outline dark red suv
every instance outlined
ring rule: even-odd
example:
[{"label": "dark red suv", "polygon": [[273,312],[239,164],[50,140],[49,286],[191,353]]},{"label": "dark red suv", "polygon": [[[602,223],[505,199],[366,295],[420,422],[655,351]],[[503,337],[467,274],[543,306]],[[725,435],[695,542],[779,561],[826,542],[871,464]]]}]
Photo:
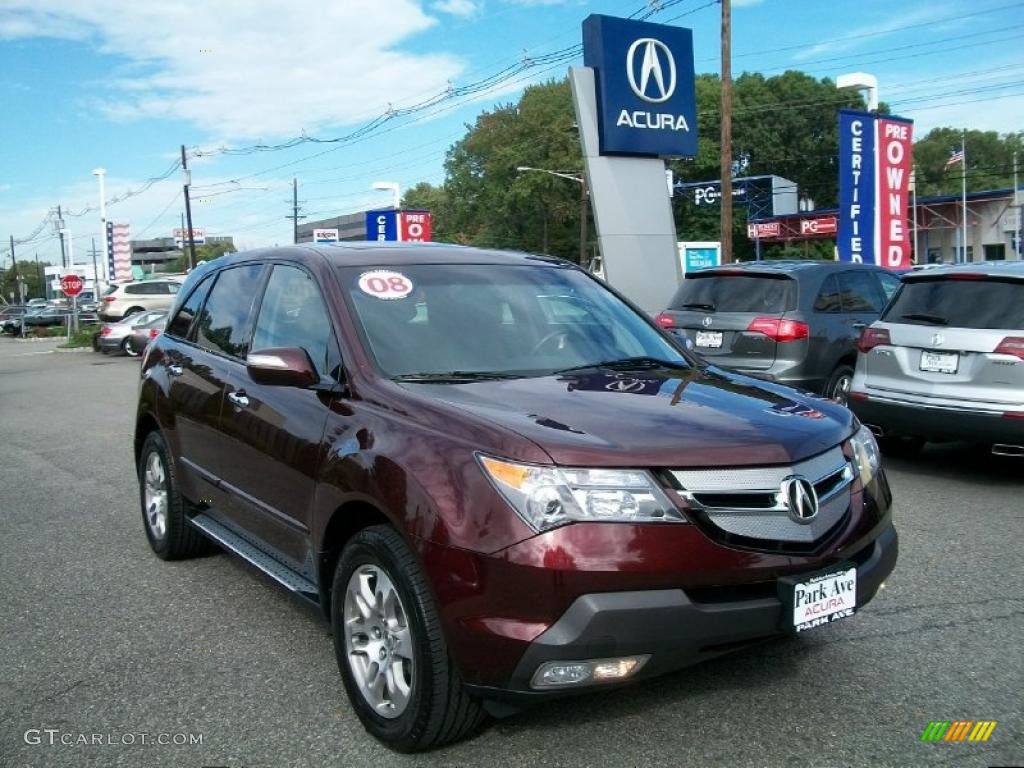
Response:
[{"label": "dark red suv", "polygon": [[576,266],[545,257],[436,245],[354,244],[265,250],[225,256],[191,273],[166,326],[144,357],[135,441],[145,531],[156,554],[166,559],[198,555],[216,541],[291,591],[320,605],[332,624],[338,662],[352,705],[368,730],[394,749],[411,752],[458,739],[479,725],[487,713],[507,713],[532,700],[649,677],[778,634],[800,632],[850,616],[873,597],[897,561],[897,539],[890,516],[891,497],[874,440],[845,407],[717,368],[692,357],[643,313]]}]

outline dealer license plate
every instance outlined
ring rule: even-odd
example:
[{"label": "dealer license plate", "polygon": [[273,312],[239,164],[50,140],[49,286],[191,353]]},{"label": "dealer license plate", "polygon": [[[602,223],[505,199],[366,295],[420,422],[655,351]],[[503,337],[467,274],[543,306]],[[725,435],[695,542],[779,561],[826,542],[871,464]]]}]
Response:
[{"label": "dealer license plate", "polygon": [[852,616],[856,609],[857,574],[856,567],[851,564],[808,578],[782,580],[780,587],[784,592],[784,603],[788,610],[788,626],[796,633]]},{"label": "dealer license plate", "polygon": [[714,348],[721,348],[723,341],[723,333],[712,331],[697,331],[695,343],[697,347]]},{"label": "dealer license plate", "polygon": [[920,362],[920,370],[924,371],[954,374],[958,371],[959,357],[959,353],[935,352],[923,349]]}]

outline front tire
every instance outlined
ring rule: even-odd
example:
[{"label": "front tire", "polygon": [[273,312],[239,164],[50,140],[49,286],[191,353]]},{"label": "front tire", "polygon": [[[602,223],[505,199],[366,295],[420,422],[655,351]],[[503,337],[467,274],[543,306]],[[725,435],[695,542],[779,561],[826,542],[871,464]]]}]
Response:
[{"label": "front tire", "polygon": [[479,727],[486,717],[479,702],[466,693],[443,636],[440,620],[424,576],[410,548],[395,530],[387,526],[373,526],[360,531],[347,543],[341,555],[333,579],[331,616],[336,656],[350,702],[366,730],[390,748],[400,752],[418,752],[462,739]]},{"label": "front tire", "polygon": [[163,560],[174,560],[195,557],[209,552],[212,548],[209,540],[187,522],[186,510],[188,505],[178,490],[177,479],[164,439],[158,430],[148,433],[141,450],[138,465],[141,509],[147,538],[155,554]]}]

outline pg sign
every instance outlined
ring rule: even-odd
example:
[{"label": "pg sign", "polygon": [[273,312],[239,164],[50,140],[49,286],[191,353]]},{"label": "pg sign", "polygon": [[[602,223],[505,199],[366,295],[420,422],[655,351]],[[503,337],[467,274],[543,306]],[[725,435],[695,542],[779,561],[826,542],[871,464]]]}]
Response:
[{"label": "pg sign", "polygon": [[910,269],[912,252],[910,231],[907,220],[909,197],[909,179],[912,166],[912,121],[899,118],[880,117],[875,114],[850,110],[839,110],[839,139],[840,209],[837,244],[840,261],[873,263],[891,269]]},{"label": "pg sign", "polygon": [[697,133],[692,30],[600,15],[591,15],[583,23],[584,65],[594,69],[597,95],[600,154],[660,157],[696,156],[697,151]]},{"label": "pg sign", "polygon": [[401,210],[387,209],[366,212],[366,240],[377,241],[414,242],[431,242],[431,225],[432,219],[430,211],[422,210]]}]

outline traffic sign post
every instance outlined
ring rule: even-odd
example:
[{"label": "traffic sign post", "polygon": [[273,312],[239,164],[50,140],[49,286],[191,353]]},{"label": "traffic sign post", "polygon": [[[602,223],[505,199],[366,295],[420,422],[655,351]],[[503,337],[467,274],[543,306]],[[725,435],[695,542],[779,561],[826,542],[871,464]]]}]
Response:
[{"label": "traffic sign post", "polygon": [[[84,281],[81,276],[74,274],[69,274],[61,277],[60,286],[63,293],[67,296],[72,299],[72,320],[75,332],[77,333],[79,325],[78,319],[77,297],[82,291],[84,287]],[[69,336],[71,331],[70,323],[69,325]]]}]

